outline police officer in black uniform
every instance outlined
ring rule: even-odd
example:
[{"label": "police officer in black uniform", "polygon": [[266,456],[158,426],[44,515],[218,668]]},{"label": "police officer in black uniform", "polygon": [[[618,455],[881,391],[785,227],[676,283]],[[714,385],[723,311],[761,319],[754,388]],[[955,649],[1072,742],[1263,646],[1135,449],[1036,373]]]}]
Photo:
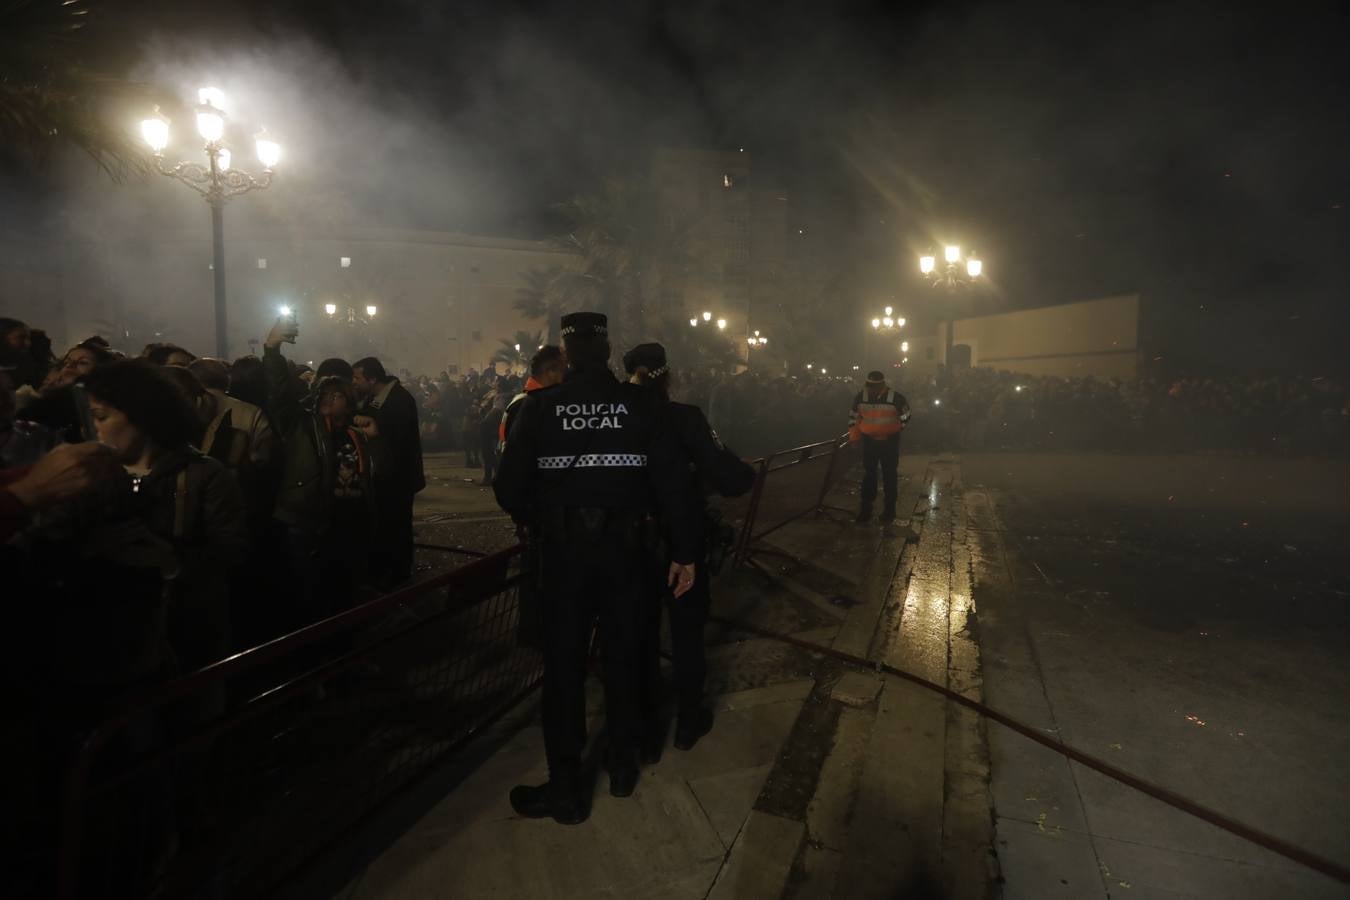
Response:
[{"label": "police officer in black uniform", "polygon": [[562,332],[568,371],[562,384],[530,394],[513,423],[494,484],[497,501],[514,518],[538,535],[542,545],[545,663],[542,717],[550,781],[541,786],[516,786],[509,797],[516,812],[526,817],[552,817],[563,825],[583,822],[589,813],[581,759],[586,742],[584,685],[586,652],[593,622],[598,618],[604,667],[611,795],[626,797],[635,789],[641,726],[639,679],[648,573],[643,552],[644,521],[657,511],[670,522],[673,561],[666,577],[677,597],[692,589],[697,575],[688,500],[683,496],[684,474],[653,392],[618,381],[610,370],[606,316],[594,313],[575,313],[562,317]]},{"label": "police officer in black uniform", "polygon": [[[651,746],[652,737],[665,735],[655,721],[660,709],[660,674],[659,643],[661,605],[669,610],[677,719],[673,746],[687,751],[712,728],[712,714],[703,701],[706,669],[704,632],[711,601],[708,550],[717,526],[708,516],[706,497],[710,490],[728,498],[748,493],[754,482],[756,471],[724,446],[698,406],[674,402],[669,397],[671,375],[664,348],[659,342],[638,345],[623,357],[625,369],[634,382],[648,387],[658,396],[682,462],[680,490],[695,503],[698,552],[694,588],[679,598],[657,580],[654,586],[663,602],[650,603],[645,661],[644,698],[648,720],[644,757],[650,760],[659,757],[659,747]],[[663,556],[659,570],[664,574],[666,560]]]}]

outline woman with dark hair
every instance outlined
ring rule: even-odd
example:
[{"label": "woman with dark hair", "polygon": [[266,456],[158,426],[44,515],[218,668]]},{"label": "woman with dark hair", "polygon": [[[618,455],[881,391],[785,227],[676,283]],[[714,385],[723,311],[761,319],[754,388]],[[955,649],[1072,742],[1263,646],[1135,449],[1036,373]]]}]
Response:
[{"label": "woman with dark hair", "polygon": [[117,359],[107,347],[89,340],[72,347],[48,376],[42,387],[43,393],[70,386],[99,367],[113,362]]},{"label": "woman with dark hair", "polygon": [[375,476],[386,466],[385,447],[372,418],[355,415],[356,399],[352,384],[338,376],[329,376],[319,380],[313,412],[304,414],[293,428],[285,450],[284,472],[276,507],[275,517],[287,526],[293,569],[300,581],[299,624],[307,624],[349,608],[355,600],[355,588],[365,575],[364,566],[375,509]]},{"label": "woman with dark hair", "polygon": [[194,354],[175,344],[164,342],[158,342],[146,345],[141,354],[141,358],[161,366],[185,367],[198,358]]},{"label": "woman with dark hair", "polygon": [[169,625],[170,641],[181,667],[192,670],[222,659],[230,650],[230,604],[226,577],[231,567],[242,562],[249,546],[243,505],[235,478],[222,464],[198,452],[191,444],[201,431],[201,422],[179,388],[157,366],[142,360],[128,360],[95,369],[83,380],[98,441],[110,447],[131,477],[131,489],[139,518],[150,532],[172,546],[177,566],[172,579]]}]

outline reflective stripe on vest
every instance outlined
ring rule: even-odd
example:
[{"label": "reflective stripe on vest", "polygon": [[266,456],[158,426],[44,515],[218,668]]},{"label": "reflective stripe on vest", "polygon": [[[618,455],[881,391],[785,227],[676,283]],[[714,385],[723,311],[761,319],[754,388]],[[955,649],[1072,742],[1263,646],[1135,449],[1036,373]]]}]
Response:
[{"label": "reflective stripe on vest", "polygon": [[899,433],[903,426],[900,416],[900,411],[895,404],[895,394],[890,390],[884,397],[876,401],[863,400],[857,406],[857,422],[859,430],[865,436],[876,438],[888,437]]}]

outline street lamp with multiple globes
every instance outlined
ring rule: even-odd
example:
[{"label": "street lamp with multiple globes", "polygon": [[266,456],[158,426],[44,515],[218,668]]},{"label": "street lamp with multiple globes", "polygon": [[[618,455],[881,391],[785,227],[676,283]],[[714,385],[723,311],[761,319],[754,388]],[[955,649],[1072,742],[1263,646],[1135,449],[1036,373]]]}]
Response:
[{"label": "street lamp with multiple globes", "polygon": [[262,131],[255,136],[255,153],[264,168],[259,176],[231,167],[231,152],[225,144],[226,105],[223,92],[215,88],[201,88],[195,114],[198,133],[205,143],[206,162],[183,161],[171,166],[165,162],[164,152],[169,142],[169,122],[156,108],[155,115],[141,122],[141,135],[152,151],[157,169],[162,174],[176,179],[199,193],[211,206],[212,220],[216,356],[227,359],[227,330],[223,225],[223,211],[226,200],[233,196],[269,187],[281,154],[281,147]]},{"label": "street lamp with multiple globes", "polygon": [[896,316],[894,307],[886,306],[882,312],[883,315],[872,318],[871,323],[872,330],[868,335],[869,340],[863,354],[870,359],[870,340],[872,335],[894,335],[901,329],[905,327],[907,319]]},{"label": "street lamp with multiple globes", "polygon": [[378,312],[378,305],[368,304],[364,307],[365,317],[360,317],[358,307],[352,306],[347,306],[341,310],[337,303],[329,302],[324,305],[324,312],[332,321],[345,321],[350,327],[359,324],[369,324],[376,316]]},{"label": "street lamp with multiple globes", "polygon": [[[950,292],[973,285],[983,274],[983,261],[973,253],[967,254],[963,262],[961,248],[957,245],[944,245],[943,265],[939,266],[934,254],[921,255],[919,259],[920,271],[934,287],[943,288]],[[953,316],[948,305],[942,324],[945,331],[943,365],[949,369],[953,344]]]}]

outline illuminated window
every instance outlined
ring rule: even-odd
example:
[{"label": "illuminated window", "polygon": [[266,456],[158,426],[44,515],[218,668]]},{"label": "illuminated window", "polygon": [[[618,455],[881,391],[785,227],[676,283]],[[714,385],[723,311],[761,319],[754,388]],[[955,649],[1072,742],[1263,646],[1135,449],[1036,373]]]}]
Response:
[{"label": "illuminated window", "polygon": [[263,270],[267,268],[267,258],[257,258],[257,269]]},{"label": "illuminated window", "polygon": [[340,257],[340,264],[341,268],[350,268],[352,259],[349,257]]}]

